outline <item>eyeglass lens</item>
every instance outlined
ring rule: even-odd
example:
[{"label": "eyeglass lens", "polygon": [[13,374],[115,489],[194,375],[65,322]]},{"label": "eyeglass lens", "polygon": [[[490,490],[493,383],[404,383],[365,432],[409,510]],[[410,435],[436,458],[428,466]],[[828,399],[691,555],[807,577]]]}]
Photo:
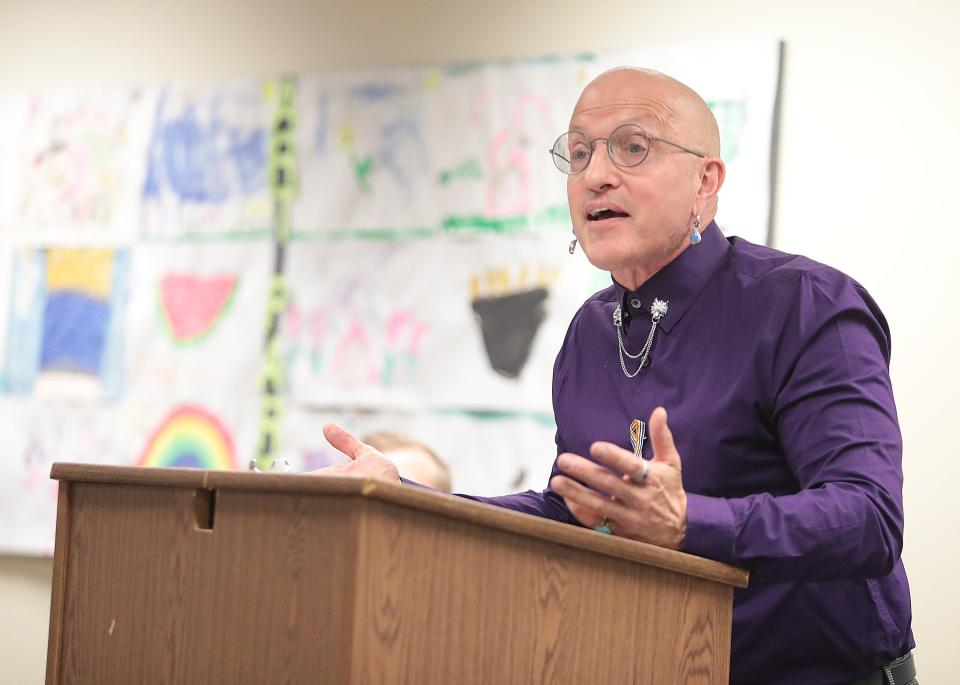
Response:
[{"label": "eyeglass lens", "polygon": [[552,156],[556,165],[560,171],[569,174],[579,173],[588,166],[593,150],[593,145],[602,141],[607,142],[608,151],[614,163],[622,167],[636,166],[643,162],[649,152],[650,144],[650,137],[643,129],[634,124],[623,124],[615,129],[606,140],[602,138],[591,141],[581,133],[573,131],[565,133],[558,138],[552,150]]}]

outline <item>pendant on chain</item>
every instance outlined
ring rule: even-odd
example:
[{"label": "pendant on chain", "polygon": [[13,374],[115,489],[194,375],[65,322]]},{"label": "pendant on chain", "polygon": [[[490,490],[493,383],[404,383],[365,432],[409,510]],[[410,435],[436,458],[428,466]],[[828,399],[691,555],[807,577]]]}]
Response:
[{"label": "pendant on chain", "polygon": [[[627,378],[632,378],[638,375],[643,368],[648,365],[649,356],[654,340],[658,324],[668,311],[668,301],[655,298],[651,305],[650,310],[652,321],[650,332],[644,345],[640,352],[632,355],[624,346],[622,331],[622,316],[621,305],[618,304],[613,314],[613,322],[617,330],[619,360],[623,372]],[[640,359],[638,367],[631,374],[628,370],[625,361],[625,357],[635,360]]]}]

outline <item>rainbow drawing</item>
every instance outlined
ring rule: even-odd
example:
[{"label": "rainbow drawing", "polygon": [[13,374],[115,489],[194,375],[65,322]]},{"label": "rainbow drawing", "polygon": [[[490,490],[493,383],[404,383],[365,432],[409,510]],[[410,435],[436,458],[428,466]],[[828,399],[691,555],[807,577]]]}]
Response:
[{"label": "rainbow drawing", "polygon": [[214,470],[237,469],[237,464],[233,440],[228,430],[218,418],[202,407],[186,404],[177,407],[164,419],[151,435],[143,452],[138,461],[140,466],[197,468]]}]

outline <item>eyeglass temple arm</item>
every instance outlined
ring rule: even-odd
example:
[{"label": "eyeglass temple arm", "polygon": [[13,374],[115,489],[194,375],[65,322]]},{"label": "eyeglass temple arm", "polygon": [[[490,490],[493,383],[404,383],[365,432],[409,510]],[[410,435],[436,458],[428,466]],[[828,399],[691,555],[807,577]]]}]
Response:
[{"label": "eyeglass temple arm", "polygon": [[665,139],[657,137],[651,137],[651,140],[659,141],[672,146],[700,158],[706,158],[708,155],[687,148],[675,143]]}]

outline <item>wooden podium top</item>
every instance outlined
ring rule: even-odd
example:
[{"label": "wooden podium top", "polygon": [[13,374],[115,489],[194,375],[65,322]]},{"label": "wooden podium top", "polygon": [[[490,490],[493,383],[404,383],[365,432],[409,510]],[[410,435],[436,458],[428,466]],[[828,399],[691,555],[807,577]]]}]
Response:
[{"label": "wooden podium top", "polygon": [[415,486],[363,477],[339,475],[287,474],[168,468],[111,466],[73,463],[54,463],[51,470],[51,478],[64,481],[191,488],[248,490],[328,496],[349,496],[373,499],[450,518],[464,520],[483,526],[640,563],[738,587],[747,587],[749,573],[745,570],[714,561],[624,538],[601,534],[588,529],[518,512]]}]

